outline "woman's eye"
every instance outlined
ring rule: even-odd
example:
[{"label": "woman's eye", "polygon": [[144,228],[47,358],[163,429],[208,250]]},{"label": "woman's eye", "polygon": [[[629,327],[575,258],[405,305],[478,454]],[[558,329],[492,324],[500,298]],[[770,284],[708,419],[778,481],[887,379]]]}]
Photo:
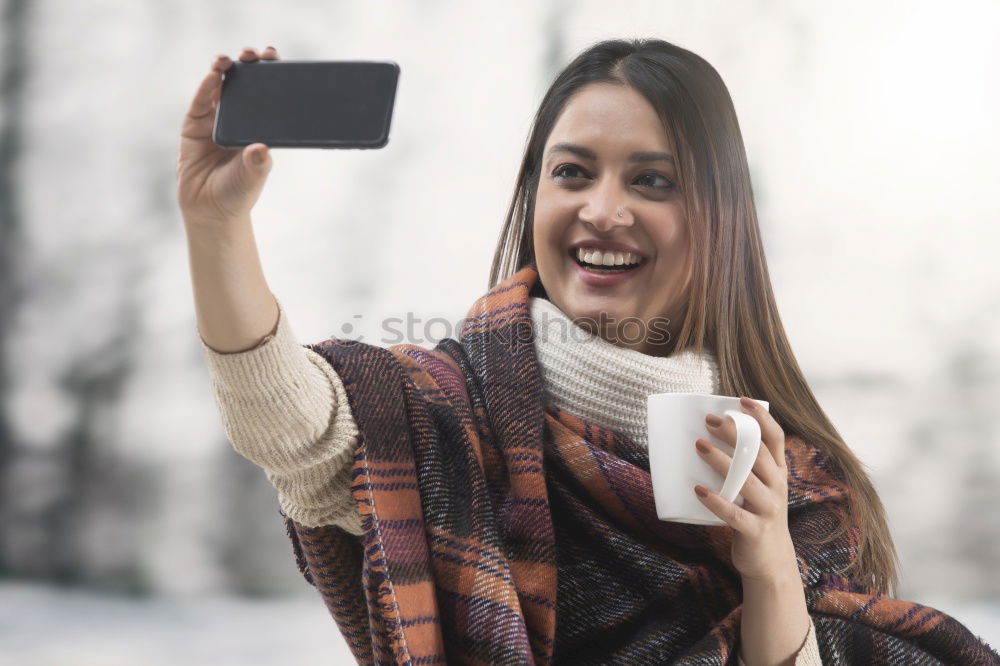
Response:
[{"label": "woman's eye", "polygon": [[552,175],[557,178],[569,177],[572,178],[572,176],[565,173],[567,170],[571,172],[575,171],[576,172],[583,173],[576,165],[570,164],[563,164],[556,168]]},{"label": "woman's eye", "polygon": [[[669,180],[660,174],[656,173],[645,173],[640,176],[638,180],[646,179],[649,178],[653,179],[658,178],[662,180],[664,184],[658,187],[658,189],[668,189],[673,187],[673,183]],[[655,187],[657,186],[651,185],[649,185]]]}]

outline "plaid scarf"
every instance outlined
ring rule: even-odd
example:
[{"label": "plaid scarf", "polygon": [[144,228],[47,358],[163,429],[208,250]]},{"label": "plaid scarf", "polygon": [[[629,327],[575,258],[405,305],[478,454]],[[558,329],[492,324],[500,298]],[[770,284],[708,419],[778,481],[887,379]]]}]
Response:
[{"label": "plaid scarf", "polygon": [[[352,536],[335,526],[305,527],[282,514],[301,574],[319,592],[360,664],[735,664],[741,612],[741,579],[731,562],[731,528],[658,521],[655,511],[646,449],[617,432],[584,421],[546,402],[533,344],[528,298],[537,281],[537,269],[530,264],[482,296],[469,311],[458,340],[444,339],[431,350],[407,343],[386,348],[335,338],[309,347],[325,357],[342,379],[361,435],[354,459],[352,493],[361,516],[364,536]],[[789,527],[824,663],[907,664],[929,663],[1000,664],[1000,657],[951,616],[920,604],[893,599],[837,574],[857,551],[857,530],[832,543],[819,543],[835,529],[850,494],[825,456],[795,435],[785,437],[789,480]]]}]

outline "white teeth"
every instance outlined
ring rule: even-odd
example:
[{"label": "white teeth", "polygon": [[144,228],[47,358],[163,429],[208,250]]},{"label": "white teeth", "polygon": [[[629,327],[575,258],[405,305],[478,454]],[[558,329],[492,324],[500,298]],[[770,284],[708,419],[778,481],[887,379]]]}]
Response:
[{"label": "white teeth", "polygon": [[603,251],[595,249],[577,248],[576,256],[580,262],[601,266],[629,265],[641,263],[641,257],[630,252],[623,252]]}]

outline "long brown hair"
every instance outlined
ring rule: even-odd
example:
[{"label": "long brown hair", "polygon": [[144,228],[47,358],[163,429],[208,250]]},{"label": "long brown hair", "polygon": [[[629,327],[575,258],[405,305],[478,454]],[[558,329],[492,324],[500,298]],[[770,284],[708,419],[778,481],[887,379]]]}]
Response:
[{"label": "long brown hair", "polygon": [[723,395],[749,395],[769,401],[771,413],[787,435],[796,434],[832,458],[851,493],[850,508],[833,540],[855,523],[860,529],[857,553],[843,573],[891,597],[896,593],[898,559],[881,503],[861,461],[851,451],[819,405],[799,367],[785,333],[775,300],[762,244],[743,139],[729,92],[717,71],[699,55],[657,38],[599,41],[582,52],[555,78],[535,115],[512,198],[491,267],[490,288],[535,260],[532,238],[532,223],[544,146],[567,100],[584,85],[596,82],[630,86],[643,95],[657,111],[676,151],[678,177],[687,210],[692,268],[688,301],[674,350],[712,348],[718,361]]}]

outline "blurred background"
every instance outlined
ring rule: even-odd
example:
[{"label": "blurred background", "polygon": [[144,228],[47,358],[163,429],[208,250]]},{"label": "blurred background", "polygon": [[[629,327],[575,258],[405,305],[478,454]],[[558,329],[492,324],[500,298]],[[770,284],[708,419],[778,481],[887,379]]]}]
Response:
[{"label": "blurred background", "polygon": [[[994,1],[916,2],[539,2],[351,2],[3,0],[0,44],[0,664],[350,664],[350,653],[318,595],[298,574],[271,485],[226,441],[197,335],[183,228],[175,198],[175,162],[181,118],[215,54],[274,44],[283,58],[396,60],[402,69],[388,146],[378,151],[274,150],[274,169],[253,217],[264,270],[302,343],[350,335],[375,340],[385,317],[460,318],[487,287],[488,269],[533,114],[552,78],[577,52],[600,38],[653,36],[701,54],[718,69],[733,96],[747,148],[771,275],[787,333],[820,403],[868,468],[884,502],[902,561],[900,596],[948,612],[993,645],[1000,645],[1000,417],[1000,276],[996,256],[1000,218],[996,157],[1000,149],[1000,4]],[[430,347],[447,332],[439,328],[411,341]]]}]

